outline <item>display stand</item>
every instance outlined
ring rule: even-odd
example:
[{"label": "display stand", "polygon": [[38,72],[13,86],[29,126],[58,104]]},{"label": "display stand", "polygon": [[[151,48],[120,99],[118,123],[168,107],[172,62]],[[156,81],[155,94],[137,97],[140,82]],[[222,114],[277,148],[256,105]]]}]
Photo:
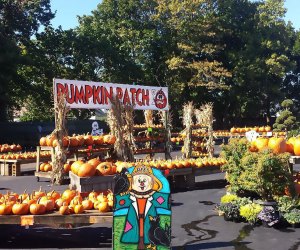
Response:
[{"label": "display stand", "polygon": [[57,212],[41,215],[6,215],[0,216],[0,224],[7,225],[12,224],[24,226],[30,226],[39,224],[44,225],[57,226],[63,224],[93,224],[98,223],[102,224],[107,223],[112,223],[112,212],[101,213],[101,212],[93,210],[87,210],[82,214],[61,215]]}]

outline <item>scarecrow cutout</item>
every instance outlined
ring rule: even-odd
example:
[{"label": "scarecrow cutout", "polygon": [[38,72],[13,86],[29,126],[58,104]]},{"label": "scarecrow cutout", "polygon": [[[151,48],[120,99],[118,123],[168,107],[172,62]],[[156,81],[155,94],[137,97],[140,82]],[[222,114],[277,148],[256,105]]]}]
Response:
[{"label": "scarecrow cutout", "polygon": [[149,249],[156,250],[170,249],[171,237],[171,217],[170,190],[168,181],[158,169],[142,165],[138,165],[127,169],[124,168],[120,173],[115,176],[114,201],[113,236],[113,249]]}]

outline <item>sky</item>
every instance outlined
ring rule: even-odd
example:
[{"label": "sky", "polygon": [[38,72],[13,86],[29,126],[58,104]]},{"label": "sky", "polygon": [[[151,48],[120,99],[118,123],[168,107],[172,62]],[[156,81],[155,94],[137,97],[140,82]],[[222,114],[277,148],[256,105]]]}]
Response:
[{"label": "sky", "polygon": [[[75,28],[78,24],[77,16],[90,15],[92,10],[96,9],[98,4],[101,3],[101,0],[51,0],[52,11],[57,11],[56,16],[52,21],[52,25],[56,28],[60,25],[62,26],[62,29],[66,29]],[[300,16],[299,12],[300,8],[300,0],[285,0],[285,6],[287,9],[285,20],[287,21],[291,21],[296,30],[300,30]]]}]

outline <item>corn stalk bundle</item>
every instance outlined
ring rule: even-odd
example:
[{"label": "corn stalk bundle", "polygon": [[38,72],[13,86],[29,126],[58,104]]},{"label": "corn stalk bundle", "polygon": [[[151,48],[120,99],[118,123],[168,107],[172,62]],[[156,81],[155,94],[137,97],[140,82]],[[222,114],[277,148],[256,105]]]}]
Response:
[{"label": "corn stalk bundle", "polygon": [[183,109],[183,124],[185,128],[185,136],[183,150],[184,155],[186,158],[190,158],[192,154],[192,142],[191,144],[192,130],[193,120],[192,119],[194,111],[194,107],[192,102],[187,102],[189,103],[184,104]]},{"label": "corn stalk bundle", "polygon": [[111,110],[109,110],[107,117],[107,121],[110,128],[111,133],[117,138],[114,145],[114,152],[116,156],[119,160],[126,161],[133,161],[134,157],[133,153],[135,146],[133,138],[133,107],[129,106],[124,106],[119,100],[119,99],[114,96],[111,100]]},{"label": "corn stalk bundle", "polygon": [[208,137],[206,145],[206,148],[209,156],[212,157],[213,157],[213,148],[214,144],[213,135],[213,104],[211,103],[207,103],[203,105],[200,108],[195,110],[195,114],[197,122],[197,124],[199,124],[207,127]]},{"label": "corn stalk bundle", "polygon": [[171,159],[171,153],[170,153],[172,149],[171,138],[172,120],[172,113],[168,111],[159,111],[160,122],[163,124],[164,124],[165,130],[164,136],[165,144],[165,159]]},{"label": "corn stalk bundle", "polygon": [[58,141],[57,148],[56,146],[54,155],[53,164],[53,170],[51,176],[51,183],[60,185],[63,183],[64,163],[65,165],[67,159],[66,152],[63,146],[63,137],[67,135],[66,126],[66,117],[69,110],[69,107],[67,107],[65,99],[65,95],[62,94],[57,97],[57,99],[54,104],[55,118],[55,129],[52,133]]},{"label": "corn stalk bundle", "polygon": [[[153,116],[153,110],[144,110],[144,114],[146,126],[149,128],[149,127],[153,127],[154,123]],[[151,147],[151,143],[150,141],[145,143],[145,148],[150,149]],[[150,132],[147,130],[146,130],[143,132],[147,135],[145,136],[150,136]],[[151,158],[150,155],[149,157]]]}]

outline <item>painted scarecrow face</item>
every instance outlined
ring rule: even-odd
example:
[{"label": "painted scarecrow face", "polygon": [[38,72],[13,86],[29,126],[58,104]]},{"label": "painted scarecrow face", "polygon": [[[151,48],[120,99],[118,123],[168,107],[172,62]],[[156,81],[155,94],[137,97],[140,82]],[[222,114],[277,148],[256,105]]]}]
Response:
[{"label": "painted scarecrow face", "polygon": [[132,185],[132,189],[138,192],[145,192],[152,189],[153,183],[152,178],[150,176],[143,174],[138,174],[133,176]]}]

